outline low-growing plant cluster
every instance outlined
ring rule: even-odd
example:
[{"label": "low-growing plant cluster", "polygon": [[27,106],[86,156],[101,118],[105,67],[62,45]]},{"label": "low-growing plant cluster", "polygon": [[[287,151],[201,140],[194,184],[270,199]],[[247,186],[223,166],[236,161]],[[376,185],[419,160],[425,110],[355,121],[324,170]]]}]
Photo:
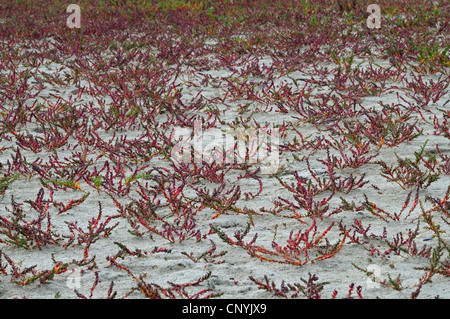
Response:
[{"label": "low-growing plant cluster", "polygon": [[[28,286],[36,285],[44,296],[49,291],[70,298],[207,298],[234,297],[303,298],[444,297],[449,280],[450,143],[449,78],[450,56],[449,31],[450,5],[445,1],[377,1],[382,17],[380,29],[367,27],[367,3],[357,0],[241,1],[237,0],[77,1],[81,11],[81,28],[68,28],[65,1],[0,1],[0,281],[11,289],[0,291],[0,296],[26,295]],[[212,141],[196,141],[199,120],[203,131],[232,133],[231,149],[221,150],[212,162],[198,154],[217,150]],[[275,170],[265,174],[252,154],[261,148],[277,154]],[[188,162],[175,160],[179,132],[191,132]],[[71,289],[65,282],[75,264],[84,284]],[[268,137],[253,145],[252,132],[277,132],[277,146]],[[367,265],[389,266],[389,270],[376,275]],[[379,284],[379,290],[367,289],[367,282]],[[236,153],[235,162],[219,160]]]}]

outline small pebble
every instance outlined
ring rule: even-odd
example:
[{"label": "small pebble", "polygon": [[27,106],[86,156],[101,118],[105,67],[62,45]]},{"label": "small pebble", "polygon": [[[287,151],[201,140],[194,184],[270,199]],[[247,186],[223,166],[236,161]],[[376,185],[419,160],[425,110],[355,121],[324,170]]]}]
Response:
[{"label": "small pebble", "polygon": [[432,237],[428,237],[423,239],[425,241],[429,241],[433,239]]}]

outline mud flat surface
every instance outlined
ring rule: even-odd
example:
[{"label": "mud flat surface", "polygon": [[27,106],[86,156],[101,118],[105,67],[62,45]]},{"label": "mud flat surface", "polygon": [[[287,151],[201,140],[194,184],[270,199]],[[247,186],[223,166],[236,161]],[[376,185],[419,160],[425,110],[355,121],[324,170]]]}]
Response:
[{"label": "mud flat surface", "polygon": [[[419,293],[419,298],[450,298],[449,262],[450,158],[449,116],[448,67],[438,72],[422,73],[410,65],[399,68],[389,58],[355,57],[348,69],[330,61],[279,72],[276,54],[245,53],[226,66],[215,38],[204,40],[204,49],[212,52],[180,63],[149,63],[161,53],[151,45],[128,49],[118,44],[98,54],[105,61],[119,61],[120,51],[137,53],[124,64],[94,71],[89,72],[89,58],[82,73],[76,58],[43,58],[35,66],[25,63],[25,51],[22,63],[14,64],[15,74],[29,70],[31,76],[24,77],[30,96],[23,104],[3,97],[0,154],[1,201],[0,206],[0,298],[156,297],[273,298],[346,298],[409,298]],[[239,162],[235,148],[225,149],[225,138],[246,141],[245,150],[254,150],[248,142],[256,131],[261,135],[257,148],[272,146],[278,153],[270,159],[272,166],[262,160]],[[234,162],[206,164],[193,160],[184,165],[175,159],[174,145],[178,142],[196,156],[195,142],[203,146],[200,155],[213,156],[204,149],[213,145],[234,156]],[[6,66],[0,72],[1,80],[13,76]],[[194,120],[199,120],[201,132],[195,130]],[[130,42],[144,38],[136,34]],[[136,74],[147,67],[149,73]],[[157,71],[165,70],[164,80]],[[239,44],[247,39],[241,34]]]}]

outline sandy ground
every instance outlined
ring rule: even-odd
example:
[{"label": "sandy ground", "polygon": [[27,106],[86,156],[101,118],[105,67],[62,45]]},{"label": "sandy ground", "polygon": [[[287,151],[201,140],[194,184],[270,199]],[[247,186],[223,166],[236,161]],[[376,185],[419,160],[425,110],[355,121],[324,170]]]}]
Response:
[{"label": "sandy ground", "polygon": [[[110,235],[93,243],[89,252],[89,258],[95,257],[96,268],[81,267],[79,282],[74,279],[77,272],[59,274],[44,284],[36,282],[23,286],[11,282],[10,275],[0,276],[0,298],[77,298],[74,289],[87,297],[98,273],[98,285],[92,294],[94,298],[105,298],[112,281],[118,298],[126,294],[137,284],[127,272],[110,265],[106,258],[120,252],[119,242],[133,251],[140,249],[143,253],[141,257],[129,255],[116,259],[136,276],[145,274],[145,281],[168,287],[168,282],[179,283],[191,282],[211,272],[211,278],[189,291],[195,292],[208,287],[220,298],[274,298],[272,293],[260,289],[249,277],[264,281],[264,275],[279,288],[283,282],[291,284],[302,283],[301,279],[307,280],[309,273],[318,275],[318,282],[326,283],[321,294],[323,298],[330,298],[335,290],[338,298],[346,297],[351,284],[362,287],[362,295],[366,298],[409,298],[425,271],[418,268],[429,266],[429,258],[390,253],[384,255],[370,254],[370,247],[378,247],[382,253],[390,248],[379,238],[385,230],[390,241],[401,232],[405,235],[416,228],[421,212],[417,207],[408,217],[402,216],[399,221],[385,221],[366,210],[344,211],[315,221],[319,230],[324,230],[334,223],[325,238],[332,244],[343,238],[338,226],[340,222],[350,228],[356,219],[366,227],[370,226],[371,243],[359,245],[346,240],[341,251],[331,258],[300,266],[266,261],[253,257],[243,248],[228,245],[216,234],[207,235],[212,225],[232,238],[235,232],[244,230],[250,220],[246,215],[230,212],[212,219],[213,210],[206,208],[199,212],[195,220],[203,238],[199,241],[193,238],[180,242],[171,243],[158,235],[147,233],[141,237],[130,235],[131,227],[123,217],[111,220],[111,225],[118,223]],[[243,241],[248,242],[258,233],[257,244],[271,250],[273,240],[282,245],[286,243],[290,232],[309,229],[314,219],[305,216],[301,221],[268,212],[280,197],[292,200],[292,196],[272,175],[260,175],[263,186],[261,194],[246,201],[242,196],[236,205],[253,209],[262,214],[253,216],[254,225]],[[359,168],[339,171],[344,176],[364,177],[369,183],[347,194],[336,194],[330,202],[330,212],[341,204],[340,197],[361,206],[365,197],[389,212],[399,212],[409,191],[380,176],[380,165],[367,164]],[[88,221],[97,216],[100,201],[104,218],[117,214],[117,208],[111,198],[102,191],[98,192],[81,182],[79,190],[55,191],[54,200],[66,203],[89,192],[90,194],[82,204],[60,215],[52,215],[53,229],[61,234],[70,235],[67,222],[77,222],[79,226],[86,227]],[[83,245],[66,248],[50,245],[28,250],[12,245],[0,244],[0,249],[12,259],[20,269],[36,265],[36,270],[48,270],[54,266],[52,259],[66,263],[83,259]],[[424,130],[421,136],[398,147],[375,149],[368,154],[389,164],[396,164],[395,155],[412,158],[428,139],[426,150],[434,150],[437,144],[443,153],[450,156],[449,139],[434,135],[431,125],[420,120],[418,126]],[[257,122],[275,126],[283,123],[296,123],[296,129],[305,136],[329,136],[330,132],[325,129],[320,131],[312,124],[298,123],[293,112],[281,113],[262,105],[252,116]],[[35,198],[42,185],[36,175],[28,178],[22,177],[13,183],[2,197],[0,215],[9,217],[7,208],[11,208],[11,194],[18,203]],[[312,178],[304,160],[296,160],[290,152],[281,152],[279,178],[289,184],[294,182],[294,172],[305,178]],[[419,298],[450,297],[450,279],[436,274],[431,282],[423,285]],[[387,105],[401,103],[396,94],[408,99],[400,89],[390,89],[377,96],[368,96],[359,101],[363,107],[380,107],[380,101]],[[425,200],[426,195],[442,198],[450,182],[450,176],[442,174],[441,178],[419,193],[425,208],[430,206]],[[258,193],[259,185],[255,179],[237,179],[242,172],[232,170],[226,176],[226,185],[240,185],[242,192]],[[244,118],[251,113],[238,114],[238,105],[246,101],[240,100],[217,106],[221,112],[222,120],[229,123],[240,116]],[[189,100],[201,89],[204,96],[210,98],[225,93],[211,85],[195,88],[180,84],[183,88],[183,97]],[[403,289],[399,290],[372,282],[366,274],[354,266],[364,269],[373,269],[381,281],[400,276]],[[416,241],[419,251],[423,246],[436,247],[437,241],[422,221]],[[66,100],[78,90],[76,86],[60,88],[48,86],[41,93],[43,98],[56,99],[48,93],[61,94]],[[326,177],[325,166],[318,161],[327,157],[324,149],[312,155],[310,159],[311,169],[320,176]],[[185,196],[195,196],[194,186],[212,190],[220,185],[201,180],[198,185],[188,184],[183,189]],[[187,255],[199,256],[209,250],[214,244],[217,248],[215,252],[222,255],[206,260],[192,261]],[[298,71],[277,79],[275,83],[293,83],[292,79],[306,79],[311,77]],[[52,152],[35,153],[20,150],[29,163],[40,157],[46,163]],[[154,157],[147,164],[151,167],[169,167],[167,160],[161,157]],[[430,105],[431,111],[438,115],[437,108],[441,108],[450,97],[448,92],[437,103]],[[205,72],[217,79],[228,76],[230,70],[210,70]],[[5,165],[14,153],[14,147],[0,153],[0,162]],[[363,67],[373,63],[374,67],[389,67],[389,61],[361,61]],[[292,140],[296,133],[290,128],[279,144]],[[72,155],[75,151],[62,148],[58,153],[60,159]],[[85,95],[78,98],[80,106],[94,100],[91,96]],[[122,132],[129,139],[140,136],[140,131]],[[138,195],[132,190],[129,198],[124,197],[119,200],[125,204]],[[262,57],[258,63],[272,64],[271,57]],[[51,73],[58,69],[58,65],[48,64],[47,72]],[[138,290],[127,296],[135,298],[144,297]],[[170,213],[163,208],[157,212],[170,219]],[[317,85],[317,91],[329,92],[329,87]],[[99,131],[106,141],[112,132]],[[438,75],[428,75],[423,80],[437,80]],[[15,144],[2,140],[0,146],[9,147]],[[402,87],[406,83],[392,81],[392,86]],[[450,234],[446,225],[442,225],[447,231],[444,239],[448,242]],[[97,166],[101,167],[105,159],[98,159]],[[34,131],[31,123],[25,130]],[[45,190],[44,198],[49,198],[49,191]]]}]

